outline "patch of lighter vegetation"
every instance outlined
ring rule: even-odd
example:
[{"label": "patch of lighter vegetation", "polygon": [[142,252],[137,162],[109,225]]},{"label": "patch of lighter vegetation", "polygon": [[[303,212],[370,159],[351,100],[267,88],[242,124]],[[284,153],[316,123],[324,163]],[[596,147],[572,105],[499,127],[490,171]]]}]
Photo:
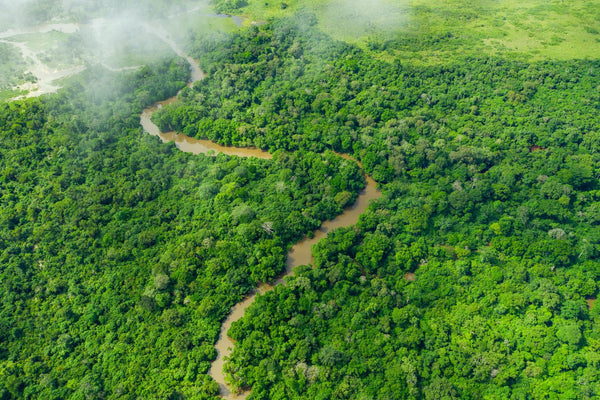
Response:
[{"label": "patch of lighter vegetation", "polygon": [[318,13],[319,22],[323,29],[338,39],[354,42],[367,36],[385,38],[408,25],[410,18],[408,1],[373,0],[369,1],[357,0],[333,0],[327,2],[319,8]]}]

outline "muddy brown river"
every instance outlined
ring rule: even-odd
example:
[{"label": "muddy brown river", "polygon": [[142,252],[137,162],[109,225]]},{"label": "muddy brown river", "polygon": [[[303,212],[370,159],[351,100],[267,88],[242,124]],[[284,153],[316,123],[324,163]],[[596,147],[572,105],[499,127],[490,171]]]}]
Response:
[{"label": "muddy brown river", "polygon": [[195,154],[211,154],[215,155],[219,153],[242,157],[255,157],[265,159],[272,159],[272,154],[257,148],[239,148],[220,145],[209,140],[197,139],[172,131],[163,133],[159,129],[150,119],[153,112],[177,100],[178,98],[174,97],[158,103],[144,110],[140,119],[141,124],[145,131],[150,134],[159,137],[164,143],[174,141],[179,150]]},{"label": "muddy brown river", "polygon": [[[366,186],[360,194],[354,204],[348,207],[333,220],[324,222],[319,229],[315,231],[313,238],[305,238],[292,246],[287,256],[286,271],[271,285],[263,285],[255,290],[241,302],[235,305],[221,327],[219,338],[215,346],[217,357],[210,366],[209,374],[219,385],[220,396],[225,399],[245,399],[249,393],[233,394],[226,383],[223,371],[224,359],[231,354],[234,343],[226,334],[233,323],[243,317],[246,309],[251,305],[258,294],[262,294],[270,290],[275,286],[284,283],[284,278],[292,274],[293,268],[302,265],[312,264],[311,246],[327,235],[330,230],[356,224],[360,215],[365,211],[371,200],[378,198],[381,194],[376,188],[376,182],[370,177],[366,175]],[[141,124],[146,132],[160,137],[163,142],[174,141],[177,147],[182,151],[197,154],[201,153],[209,155],[220,153],[242,157],[256,157],[266,159],[272,158],[271,154],[260,149],[254,148],[242,148],[222,146],[210,141],[191,138],[185,135],[174,132],[162,133],[156,125],[149,119],[154,111],[177,100],[177,95],[144,110],[140,117]],[[159,37],[167,43],[178,54],[188,60],[192,69],[192,82],[203,79],[204,75],[196,62],[187,55],[168,37],[158,33]],[[340,154],[340,156],[356,162],[353,158],[347,155]]]}]

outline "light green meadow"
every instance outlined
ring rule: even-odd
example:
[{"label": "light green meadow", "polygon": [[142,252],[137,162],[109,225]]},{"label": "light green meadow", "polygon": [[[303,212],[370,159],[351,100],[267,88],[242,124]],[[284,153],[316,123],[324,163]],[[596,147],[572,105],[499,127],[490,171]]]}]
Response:
[{"label": "light green meadow", "polygon": [[[240,12],[251,20],[268,20],[274,17],[292,13],[303,7],[316,13],[322,30],[337,39],[356,44],[383,58],[399,58],[407,61],[429,63],[445,62],[458,55],[503,55],[536,60],[549,59],[566,60],[570,59],[593,58],[600,56],[600,2],[579,0],[399,0],[320,0],[256,1],[250,0],[249,5]],[[427,40],[416,47],[411,45],[416,37]],[[384,46],[388,41],[398,41],[404,45],[396,46]],[[281,3],[286,3],[287,7],[283,8]]]}]

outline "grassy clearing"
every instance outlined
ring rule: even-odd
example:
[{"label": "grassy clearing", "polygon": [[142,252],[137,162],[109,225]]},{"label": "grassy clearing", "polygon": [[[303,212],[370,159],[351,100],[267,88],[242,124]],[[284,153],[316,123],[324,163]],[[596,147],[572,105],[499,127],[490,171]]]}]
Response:
[{"label": "grassy clearing", "polygon": [[232,18],[217,17],[213,15],[214,11],[209,8],[198,11],[194,13],[181,15],[167,19],[162,22],[162,26],[169,31],[169,32],[178,43],[184,43],[189,39],[190,35],[199,35],[216,31],[229,32],[233,32],[239,29],[234,22]]},{"label": "grassy clearing", "polygon": [[318,0],[309,0],[305,1],[293,0],[258,0],[256,1],[250,0],[248,6],[244,7],[241,13],[243,16],[248,18],[248,21],[268,21],[281,16],[289,15],[302,7],[313,7]]},{"label": "grassy clearing", "polygon": [[359,45],[382,59],[402,58],[417,63],[434,63],[443,62],[457,55],[498,54],[537,60],[550,59],[562,60],[588,58],[597,58],[600,53],[600,2],[580,0],[417,0],[373,0],[368,2],[357,0],[332,0],[286,1],[289,7],[282,9],[280,1],[250,1],[250,5],[242,9],[243,14],[253,20],[267,19],[304,8],[314,11],[318,17],[321,29],[335,38]]},{"label": "grassy clearing", "polygon": [[10,90],[14,87],[20,84],[33,80],[32,76],[26,73],[27,65],[25,61],[18,50],[14,48],[14,46],[8,43],[0,43],[0,91]]},{"label": "grassy clearing", "polygon": [[27,91],[21,90],[2,90],[4,91],[0,91],[0,101],[5,101],[19,96],[24,95],[28,92]]},{"label": "grassy clearing", "polygon": [[82,62],[81,55],[81,46],[82,48],[81,38],[76,34],[69,34],[55,31],[45,33],[29,34],[20,35],[12,37],[11,40],[25,43],[30,50],[37,54],[38,58],[46,65],[51,68],[59,69],[68,67]]},{"label": "grassy clearing", "polygon": [[57,47],[60,42],[66,41],[71,34],[64,33],[56,31],[53,31],[45,33],[38,33],[18,35],[11,38],[14,41],[25,42],[30,49],[36,52],[48,51],[49,50]]},{"label": "grassy clearing", "polygon": [[[118,69],[144,65],[173,55],[173,51],[163,42],[134,24],[130,26],[119,26],[115,31],[110,25],[100,35],[90,26],[83,24],[79,32],[69,34],[56,31],[18,35],[11,37],[10,41],[22,43],[49,69],[67,69],[77,65],[102,63],[111,68]],[[215,31],[230,32],[240,29],[231,18],[214,17],[214,11],[209,7],[202,7],[190,13],[180,12],[154,22],[166,30],[182,48],[191,36]],[[0,42],[0,89],[2,93],[0,101],[24,94],[13,90],[16,86],[26,82],[34,82],[34,77],[27,73],[28,63],[17,48],[10,43]]]}]

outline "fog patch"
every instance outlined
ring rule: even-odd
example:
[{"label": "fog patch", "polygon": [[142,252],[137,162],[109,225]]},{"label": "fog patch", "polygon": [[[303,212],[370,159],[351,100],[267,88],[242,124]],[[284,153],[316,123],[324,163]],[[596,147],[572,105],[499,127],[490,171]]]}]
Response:
[{"label": "fog patch", "polygon": [[409,18],[409,4],[407,0],[392,1],[388,0],[332,0],[322,9],[319,17],[321,25],[328,31],[340,39],[359,39],[366,36],[387,36],[407,25]]},{"label": "fog patch", "polygon": [[170,19],[168,37],[187,37],[188,32],[172,22],[180,16],[202,16],[198,11],[207,6],[208,0],[199,1],[185,0],[174,1],[162,0],[145,1],[135,0],[0,0],[0,6],[4,12],[0,17],[0,40],[6,45],[10,45],[20,53],[22,60],[2,60],[7,66],[27,64],[27,72],[35,77],[27,83],[15,76],[13,89],[30,90],[28,97],[54,92],[59,88],[56,80],[79,72],[92,65],[101,65],[114,72],[134,69],[157,60],[174,56],[178,51],[165,38],[163,23]]},{"label": "fog patch", "polygon": [[156,22],[151,23],[131,13],[124,13],[110,18],[99,18],[92,20],[89,24],[82,26],[81,35],[84,45],[82,50],[86,53],[86,59],[91,63],[99,63],[108,66],[110,70],[131,67],[174,54],[162,41],[158,40],[149,28],[160,23]]}]

